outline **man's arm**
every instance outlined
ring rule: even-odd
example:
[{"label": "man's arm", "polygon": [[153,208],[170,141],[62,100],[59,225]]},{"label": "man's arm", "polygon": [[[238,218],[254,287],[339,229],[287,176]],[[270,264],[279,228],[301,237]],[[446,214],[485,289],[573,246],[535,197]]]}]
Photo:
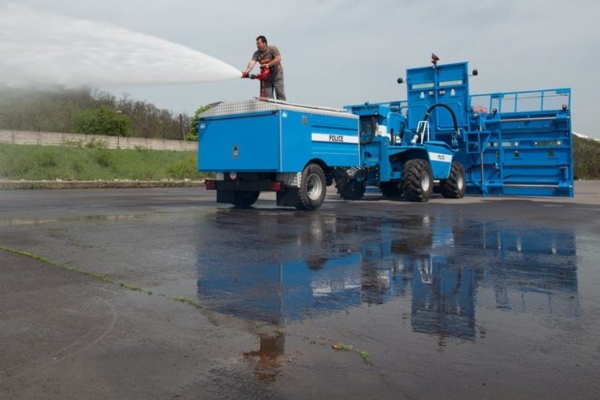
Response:
[{"label": "man's arm", "polygon": [[265,65],[270,68],[280,63],[282,59],[281,55],[277,55],[272,61],[267,64]]},{"label": "man's arm", "polygon": [[246,69],[242,72],[242,76],[248,76],[249,72],[252,70],[256,63],[256,62],[253,58],[248,64]]},{"label": "man's arm", "polygon": [[277,65],[282,61],[282,57],[280,52],[276,46],[271,46],[269,47],[274,57],[274,59],[270,61],[267,65],[269,68]]}]

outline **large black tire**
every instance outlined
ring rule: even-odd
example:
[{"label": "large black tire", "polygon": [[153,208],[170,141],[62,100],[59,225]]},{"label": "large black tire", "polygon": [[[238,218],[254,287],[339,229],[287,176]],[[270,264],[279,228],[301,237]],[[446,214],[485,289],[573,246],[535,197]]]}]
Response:
[{"label": "large black tire", "polygon": [[417,202],[427,202],[430,198],[433,191],[433,175],[428,161],[419,159],[414,159],[406,162],[403,169],[402,191],[408,201]]},{"label": "large black tire", "polygon": [[324,201],[326,194],[326,177],[321,167],[316,164],[308,164],[302,172],[301,183],[298,192],[299,205],[295,207],[300,210],[306,210],[311,211],[320,207]]},{"label": "large black tire", "polygon": [[342,181],[337,183],[337,189],[338,193],[342,199],[347,200],[359,200],[363,197],[366,190],[365,182],[349,181]]},{"label": "large black tire", "polygon": [[464,168],[462,164],[458,162],[452,162],[449,178],[441,182],[441,193],[443,197],[448,198],[463,198],[465,194],[466,186],[466,181]]},{"label": "large black tire", "polygon": [[234,191],[234,198],[232,204],[239,208],[247,208],[251,206],[256,202],[260,195],[260,191]]}]

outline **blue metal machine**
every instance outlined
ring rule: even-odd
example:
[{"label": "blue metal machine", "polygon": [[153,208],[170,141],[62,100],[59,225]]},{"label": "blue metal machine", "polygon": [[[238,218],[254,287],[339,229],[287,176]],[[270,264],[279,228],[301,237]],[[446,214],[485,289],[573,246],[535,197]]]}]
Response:
[{"label": "blue metal machine", "polygon": [[469,78],[477,74],[476,70],[470,73],[466,62],[438,65],[438,58],[433,54],[431,66],[409,69],[406,76],[407,100],[353,105],[339,109],[305,106],[265,99],[256,99],[233,103],[219,103],[200,116],[198,170],[217,173],[217,180],[207,180],[207,188],[217,190],[217,201],[247,207],[256,201],[261,191],[276,191],[278,205],[313,210],[321,206],[328,186],[334,183],[341,197],[348,200],[357,200],[363,197],[368,187],[377,187],[385,197],[427,202],[435,191],[448,198],[462,198],[465,194],[509,196],[574,196],[570,89],[559,89],[470,95]]},{"label": "blue metal machine", "polygon": [[353,113],[360,116],[361,132],[361,169],[336,183],[342,198],[357,199],[363,196],[366,186],[378,186],[386,197],[405,197],[409,200],[427,201],[431,193],[431,178],[437,183],[436,188],[444,197],[458,198],[467,193],[483,195],[573,196],[573,166],[570,109],[570,89],[559,89],[490,94],[471,96],[469,92],[469,77],[478,74],[476,70],[470,75],[466,62],[438,66],[435,55],[431,66],[407,70],[407,101],[346,106]]},{"label": "blue metal machine", "polygon": [[217,202],[231,203],[240,207],[250,206],[257,200],[261,191],[275,191],[277,195],[277,205],[290,206],[306,210],[313,210],[321,206],[324,200],[327,186],[332,184],[335,175],[343,175],[349,166],[360,165],[357,129],[358,117],[341,109],[304,106],[263,99],[252,99],[244,101],[218,104],[211,108],[200,116],[198,164],[199,171],[217,172],[217,179],[205,181],[207,188],[217,190]]}]

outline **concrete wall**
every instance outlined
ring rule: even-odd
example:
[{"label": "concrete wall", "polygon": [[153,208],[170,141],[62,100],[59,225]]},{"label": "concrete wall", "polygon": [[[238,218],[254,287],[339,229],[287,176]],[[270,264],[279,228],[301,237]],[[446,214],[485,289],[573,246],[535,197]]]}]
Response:
[{"label": "concrete wall", "polygon": [[0,130],[0,142],[25,145],[35,145],[58,146],[69,144],[76,144],[80,143],[84,147],[87,143],[100,141],[105,143],[108,148],[115,149],[128,149],[143,148],[153,150],[192,151],[197,151],[197,142],[173,140],[132,138],[98,135],[73,134],[65,133]]}]

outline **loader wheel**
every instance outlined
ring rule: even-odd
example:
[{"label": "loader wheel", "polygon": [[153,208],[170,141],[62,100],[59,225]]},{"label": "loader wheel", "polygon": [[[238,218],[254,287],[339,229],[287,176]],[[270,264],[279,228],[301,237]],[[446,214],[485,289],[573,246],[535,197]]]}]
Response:
[{"label": "loader wheel", "polygon": [[306,210],[311,211],[320,207],[324,201],[326,194],[326,180],[325,175],[321,167],[316,164],[308,164],[302,172],[300,187],[298,191],[298,195],[299,205],[295,207],[300,210]]},{"label": "loader wheel", "polygon": [[431,196],[433,189],[433,180],[431,168],[429,164],[426,160],[418,159],[414,159],[406,162],[403,169],[402,190],[407,200],[415,202],[427,202]]},{"label": "loader wheel", "polygon": [[338,182],[337,187],[338,192],[341,198],[345,200],[359,200],[363,197],[366,190],[365,182],[347,181]]},{"label": "loader wheel", "polygon": [[452,162],[449,178],[441,182],[441,193],[443,197],[448,198],[463,198],[465,194],[466,186],[465,172],[462,164],[457,162]]},{"label": "loader wheel", "polygon": [[260,191],[234,191],[234,199],[232,203],[235,206],[239,208],[247,208],[253,205],[257,200],[260,194]]}]

